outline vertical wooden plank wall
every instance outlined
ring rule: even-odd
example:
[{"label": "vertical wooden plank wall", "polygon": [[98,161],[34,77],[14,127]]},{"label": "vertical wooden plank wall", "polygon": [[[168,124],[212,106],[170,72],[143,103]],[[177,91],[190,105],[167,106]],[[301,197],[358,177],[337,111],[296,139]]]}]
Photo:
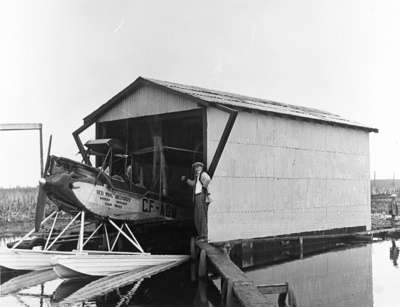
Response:
[{"label": "vertical wooden plank wall", "polygon": [[124,99],[117,105],[101,116],[98,120],[99,122],[138,117],[167,113],[190,110],[200,108],[197,104],[188,98],[176,95],[173,94],[155,87],[148,86],[139,87],[139,88]]}]

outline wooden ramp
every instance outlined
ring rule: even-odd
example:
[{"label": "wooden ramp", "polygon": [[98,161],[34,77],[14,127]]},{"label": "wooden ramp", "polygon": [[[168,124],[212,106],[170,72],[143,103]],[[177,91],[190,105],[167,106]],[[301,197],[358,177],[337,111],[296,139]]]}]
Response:
[{"label": "wooden ramp", "polygon": [[[249,279],[247,277],[243,271],[241,270],[231,261],[226,253],[216,247],[204,242],[196,242],[197,246],[201,249],[199,264],[199,276],[201,277],[206,275],[206,261],[207,257],[215,272],[221,277],[221,301],[227,306],[259,307],[262,306],[277,306],[277,301],[274,302],[271,297],[266,297],[263,293],[268,294],[280,294],[285,287],[273,285],[269,290],[267,285],[262,288],[263,292],[261,293],[258,287]],[[286,293],[282,293],[284,294],[286,298]]]},{"label": "wooden ramp", "polygon": [[143,279],[147,278],[177,266],[187,261],[189,259],[187,258],[181,260],[155,266],[149,268],[132,270],[121,274],[104,277],[91,282],[70,295],[60,302],[58,303],[61,305],[68,305],[84,301],[96,296],[104,295],[114,290],[137,282],[133,289],[137,289]]}]

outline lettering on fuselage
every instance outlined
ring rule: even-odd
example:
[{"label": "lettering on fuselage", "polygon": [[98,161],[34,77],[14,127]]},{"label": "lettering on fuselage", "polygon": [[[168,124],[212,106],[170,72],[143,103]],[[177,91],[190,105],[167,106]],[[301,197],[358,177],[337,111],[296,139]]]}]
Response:
[{"label": "lettering on fuselage", "polygon": [[119,200],[123,202],[129,202],[130,200],[130,198],[122,195],[116,194],[115,197],[116,200]]},{"label": "lettering on fuselage", "polygon": [[177,208],[170,204],[152,198],[142,197],[138,199],[138,195],[134,197],[118,192],[111,191],[107,191],[102,187],[99,188],[95,189],[94,198],[98,201],[93,203],[89,209],[99,213],[101,215],[108,214],[112,214],[120,212],[125,213],[128,215],[132,212],[132,214],[137,214],[141,212],[146,213],[139,218],[156,217],[177,218]]},{"label": "lettering on fuselage", "polygon": [[163,216],[172,218],[176,218],[177,213],[175,208],[171,205],[160,202],[159,204],[155,205],[155,200],[144,198],[142,198],[142,208],[143,212],[149,212],[147,213],[156,212],[160,211],[159,212],[160,215]]},{"label": "lettering on fuselage", "polygon": [[154,205],[154,200],[145,198],[142,198],[142,208],[143,212],[149,212],[149,213],[153,211]]},{"label": "lettering on fuselage", "polygon": [[108,197],[112,198],[113,196],[113,194],[108,192],[105,192],[105,195]]}]

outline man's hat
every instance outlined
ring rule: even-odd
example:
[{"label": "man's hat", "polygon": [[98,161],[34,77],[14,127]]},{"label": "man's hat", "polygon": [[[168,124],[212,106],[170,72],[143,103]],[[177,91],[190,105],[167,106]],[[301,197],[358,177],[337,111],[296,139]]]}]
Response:
[{"label": "man's hat", "polygon": [[196,168],[194,167],[198,166],[204,167],[204,164],[201,162],[195,162],[192,164],[192,168]]}]

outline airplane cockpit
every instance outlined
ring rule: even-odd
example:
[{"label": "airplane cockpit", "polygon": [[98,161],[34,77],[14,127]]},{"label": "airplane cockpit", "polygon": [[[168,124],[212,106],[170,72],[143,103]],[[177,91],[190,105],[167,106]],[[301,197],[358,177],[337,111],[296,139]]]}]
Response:
[{"label": "airplane cockpit", "polygon": [[106,138],[90,140],[85,143],[86,153],[90,156],[95,157],[95,164],[98,170],[109,178],[110,187],[136,193],[152,194],[156,194],[158,199],[164,199],[172,201],[177,194],[177,190],[181,190],[184,194],[188,189],[180,189],[177,185],[174,179],[181,174],[175,172],[174,166],[168,164],[167,162],[188,159],[187,165],[191,165],[191,160],[196,151],[176,147],[164,146],[160,137],[155,136],[151,145],[139,149],[131,150],[117,138]]},{"label": "airplane cockpit", "polygon": [[183,206],[191,206],[192,192],[186,185],[182,184],[181,176],[192,176],[192,163],[196,161],[207,162],[207,154],[205,150],[206,130],[204,129],[203,110],[192,110],[176,114],[158,115],[97,122],[95,129],[95,139],[85,143],[86,158],[90,154],[96,158],[89,163],[99,169],[111,179],[113,188],[118,188],[133,192],[143,194],[152,193],[156,199],[163,200]]},{"label": "airplane cockpit", "polygon": [[135,171],[139,168],[138,162],[134,162],[134,158],[132,154],[130,155],[127,153],[122,144],[118,139],[109,138],[107,139],[100,139],[90,140],[85,143],[89,155],[96,157],[96,163],[99,169],[111,178],[112,187],[132,191],[134,191],[134,186],[137,185],[142,188],[146,188],[143,184],[143,180],[140,176],[140,172]]}]

